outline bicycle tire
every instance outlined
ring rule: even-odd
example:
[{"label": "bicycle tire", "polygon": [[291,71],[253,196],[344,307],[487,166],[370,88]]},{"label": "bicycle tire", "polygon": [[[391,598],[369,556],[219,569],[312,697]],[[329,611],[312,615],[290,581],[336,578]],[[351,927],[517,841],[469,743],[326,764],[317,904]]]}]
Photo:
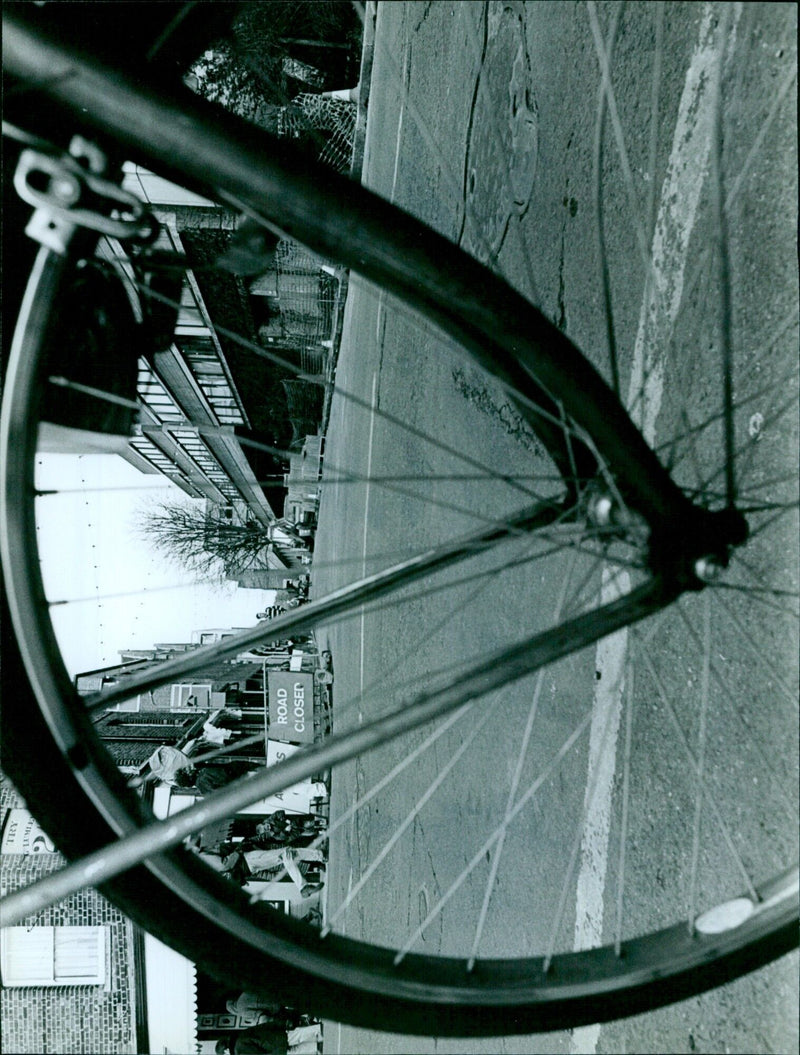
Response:
[{"label": "bicycle tire", "polygon": [[[328,939],[312,952],[307,933],[288,922],[277,925],[272,941],[282,954],[276,957],[251,933],[252,942],[231,935],[242,922],[239,916],[223,937],[229,954],[223,960],[237,963],[236,982],[252,985],[264,969],[290,963],[293,973],[287,991],[300,980],[318,1007],[339,1017],[355,991],[371,993],[369,1008],[357,997],[348,1012],[354,1021],[385,1027],[388,1014],[397,1027],[425,1032],[491,1034],[509,1026],[505,1018],[512,1010],[515,1029],[544,1029],[604,1020],[665,1002],[777,956],[793,945],[795,910],[783,902],[779,911],[762,913],[747,928],[710,941],[689,937],[683,924],[626,946],[627,968],[618,984],[611,969],[599,982],[597,964],[609,964],[609,949],[556,957],[546,972],[541,958],[511,963],[487,961],[484,969],[494,977],[484,980],[478,970],[474,984],[464,986],[462,961],[428,963],[425,957],[409,957],[403,974],[390,969],[386,951],[362,948],[346,939]],[[586,369],[559,331],[536,316],[521,317],[522,301],[499,287],[484,271],[456,255],[460,289],[445,308],[418,290],[418,265],[435,258],[437,275],[445,248],[435,239],[420,257],[415,250],[422,231],[417,226],[400,227],[396,211],[376,204],[376,218],[364,225],[364,245],[343,246],[326,231],[321,238],[299,218],[291,231],[317,248],[334,249],[391,287],[395,267],[407,295],[410,287],[424,299],[429,313],[464,336],[464,317],[475,316],[468,304],[489,286],[494,290],[494,317],[482,322],[483,334],[495,334],[510,317],[516,322],[502,339],[507,346],[518,346],[527,323],[543,325],[562,362],[555,374],[547,374],[547,389],[570,403],[573,417],[585,426],[623,483],[626,497],[665,523],[665,534],[674,535],[673,525],[693,509],[668,480],[657,461],[618,415],[616,402],[591,368]],[[183,884],[183,896],[144,898],[132,874],[109,885],[111,895],[147,926],[213,970],[222,939],[219,933],[202,935],[192,904],[202,904],[209,877],[194,874],[185,854],[177,852],[152,869]],[[96,765],[103,785],[114,789],[107,810],[117,833],[135,823],[136,808],[127,800],[117,774],[90,749],[88,759],[75,753],[75,742],[90,743],[89,728],[74,697],[68,707],[70,732],[59,731],[62,779],[84,796],[88,769]],[[694,584],[691,568],[717,534],[705,515],[694,511],[689,520],[700,543],[677,576],[683,587]],[[55,684],[39,692],[64,699],[72,696],[52,656],[57,652],[43,623],[35,628],[43,637],[48,669],[57,671]],[[68,853],[82,853],[108,838],[73,830],[58,835]],[[13,380],[9,387],[13,405],[27,421],[35,383]],[[220,903],[243,910],[242,899],[218,881],[211,884]],[[359,214],[360,204],[353,205],[353,187],[340,185],[340,200],[346,218]],[[29,547],[30,523],[14,536],[9,546],[17,553]],[[640,472],[629,472],[620,452],[640,449]],[[27,488],[14,473],[5,472],[10,499]],[[55,293],[32,297],[45,311],[44,325],[48,325]],[[21,606],[43,611],[43,593],[36,598],[37,585]],[[664,544],[664,565],[675,575],[674,548]],[[42,812],[45,821],[61,826],[45,801],[33,809]],[[158,147],[157,161],[169,163],[175,143]],[[669,985],[665,985],[664,950],[668,947],[675,974],[668,968]],[[80,88],[72,94],[72,105],[80,108],[87,99]],[[303,948],[299,959],[285,949],[288,940]],[[229,186],[236,195],[243,190],[240,178],[232,177]],[[467,335],[467,343],[483,350],[486,342]],[[201,178],[205,161],[188,174],[194,180]],[[7,427],[15,438],[27,429],[13,424]],[[506,365],[506,375],[518,382],[522,375]],[[131,132],[134,147],[141,149],[141,133]],[[431,978],[435,974],[439,991],[431,997]],[[530,983],[537,975],[547,978],[545,986]],[[382,234],[379,250],[373,250],[375,232]],[[27,763],[13,762],[14,769],[21,775]],[[97,801],[88,796],[101,827]],[[211,132],[212,124],[202,126],[203,139]],[[110,131],[108,118],[100,118],[105,131]],[[352,221],[343,225],[352,239]],[[372,259],[365,265],[364,253],[372,251]],[[576,384],[573,369],[585,384]],[[152,161],[151,142],[145,155]],[[326,189],[328,203],[336,197]]]}]

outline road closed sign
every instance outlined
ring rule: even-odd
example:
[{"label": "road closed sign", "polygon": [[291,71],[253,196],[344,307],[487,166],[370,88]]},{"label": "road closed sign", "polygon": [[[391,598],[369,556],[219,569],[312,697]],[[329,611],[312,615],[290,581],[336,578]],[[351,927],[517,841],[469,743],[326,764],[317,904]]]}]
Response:
[{"label": "road closed sign", "polygon": [[311,674],[280,671],[268,671],[269,718],[269,738],[276,740],[282,740],[294,743],[304,743],[313,742],[314,736],[313,713],[313,678]]}]

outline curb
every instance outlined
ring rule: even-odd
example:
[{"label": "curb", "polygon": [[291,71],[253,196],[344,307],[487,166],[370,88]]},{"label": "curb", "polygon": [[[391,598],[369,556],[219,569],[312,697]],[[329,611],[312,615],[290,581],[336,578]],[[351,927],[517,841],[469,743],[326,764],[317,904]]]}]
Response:
[{"label": "curb", "polygon": [[[350,174],[352,179],[360,182],[362,173],[365,152],[367,119],[373,62],[377,3],[367,0],[365,7],[363,42],[359,82],[360,87]],[[343,325],[343,316],[348,287],[349,272],[345,268],[337,269],[338,287],[334,309],[335,322],[332,337],[332,347],[327,366],[325,378],[325,392],[320,430],[323,436],[327,433],[329,421],[333,386]]]},{"label": "curb", "polygon": [[368,1],[365,6],[364,31],[361,66],[359,82],[360,87],[351,168],[351,177],[360,181],[362,174],[366,137],[367,114],[369,101],[374,51],[375,23],[378,4]]}]

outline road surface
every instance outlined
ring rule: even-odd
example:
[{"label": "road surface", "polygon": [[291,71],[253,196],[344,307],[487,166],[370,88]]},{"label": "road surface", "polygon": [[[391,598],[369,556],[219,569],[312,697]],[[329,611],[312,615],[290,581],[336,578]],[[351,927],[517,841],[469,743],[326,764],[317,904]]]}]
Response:
[{"label": "road surface", "polygon": [[[482,956],[576,948],[615,939],[625,728],[622,689],[632,657],[639,668],[630,770],[624,927],[634,930],[685,915],[696,801],[690,759],[673,731],[673,714],[697,752],[703,662],[693,635],[702,634],[705,600],[688,604],[688,623],[665,621],[635,641],[624,633],[429,729],[424,729],[335,771],[332,798],[333,821],[405,759],[414,761],[338,829],[332,840],[327,916],[336,930],[397,946],[433,913],[414,949],[470,955],[488,881],[494,891],[477,950]],[[378,15],[363,180],[499,269],[549,315],[607,375],[605,317],[596,261],[592,168],[599,76],[595,31],[607,35],[613,10],[565,4],[381,4]],[[328,433],[313,590],[318,597],[344,580],[387,565],[408,551],[514,511],[532,478],[546,494],[552,466],[499,389],[356,276],[352,276]],[[718,360],[703,321],[712,309],[701,251],[714,240],[708,205],[710,85],[722,44],[715,5],[669,5],[664,26],[639,5],[629,5],[614,48],[618,113],[609,116],[604,204],[622,392],[651,443],[666,443],[684,422],[708,419],[718,398]],[[325,631],[335,664],[335,727],[352,728],[436,677],[435,672],[551,622],[576,582],[569,552],[538,562],[524,578],[516,565],[404,604],[359,613]],[[762,370],[753,335],[773,334],[795,312],[785,349],[797,338],[792,233],[796,216],[793,83],[788,75],[795,38],[791,5],[769,5],[761,15],[736,10],[724,30],[749,57],[743,75],[758,84],[734,113],[737,138],[730,150],[730,177],[749,181],[748,222],[760,224],[760,254],[736,266],[752,272],[735,317],[743,359]],[[796,703],[770,680],[792,679],[791,639],[773,636],[759,617],[751,629],[762,663],[741,652],[734,631],[714,612],[718,659],[737,696],[713,695],[716,723],[706,751],[717,803],[736,829],[736,847],[757,879],[766,876],[796,840]],[[647,1015],[572,1032],[464,1040],[377,1033],[326,1023],[325,1052],[789,1051],[797,1048],[797,955],[720,990]],[[489,848],[439,912],[436,907],[505,813],[579,729],[578,734],[502,839]],[[702,823],[701,875],[712,905],[736,868],[707,810]],[[778,420],[759,448],[764,476],[782,471],[786,445],[797,441]],[[651,158],[650,75],[656,33],[663,33],[657,149]],[[608,598],[624,578],[595,565],[586,586]],[[617,115],[628,150],[629,182],[619,172],[613,143]],[[793,526],[787,522],[784,549],[766,559],[786,562],[785,582],[793,573]],[[694,452],[699,476],[720,441]],[[645,254],[663,296],[656,302],[646,280]],[[641,655],[654,656],[668,704]],[[768,817],[777,817],[774,841],[758,840]],[[750,410],[772,424],[771,404],[754,403]],[[774,189],[771,202],[751,190],[760,180]],[[759,143],[759,132],[781,91],[780,103]],[[760,382],[775,377],[765,357]],[[490,463],[505,479],[483,476]]]}]

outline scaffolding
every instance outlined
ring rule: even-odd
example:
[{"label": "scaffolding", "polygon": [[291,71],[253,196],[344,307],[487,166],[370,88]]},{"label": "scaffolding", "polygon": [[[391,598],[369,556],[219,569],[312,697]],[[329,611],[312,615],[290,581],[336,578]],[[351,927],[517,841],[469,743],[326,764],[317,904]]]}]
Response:
[{"label": "scaffolding", "polygon": [[274,265],[251,283],[250,293],[268,297],[271,303],[271,319],[259,328],[259,335],[264,342],[297,352],[301,371],[311,374],[320,374],[324,372],[326,357],[331,345],[339,283],[335,267],[296,243],[282,239],[276,247]]},{"label": "scaffolding", "polygon": [[352,159],[357,113],[357,106],[353,101],[308,92],[297,95],[291,103],[281,109],[278,120],[278,135],[295,139],[310,132],[320,143],[319,160],[340,172],[349,172]]}]

